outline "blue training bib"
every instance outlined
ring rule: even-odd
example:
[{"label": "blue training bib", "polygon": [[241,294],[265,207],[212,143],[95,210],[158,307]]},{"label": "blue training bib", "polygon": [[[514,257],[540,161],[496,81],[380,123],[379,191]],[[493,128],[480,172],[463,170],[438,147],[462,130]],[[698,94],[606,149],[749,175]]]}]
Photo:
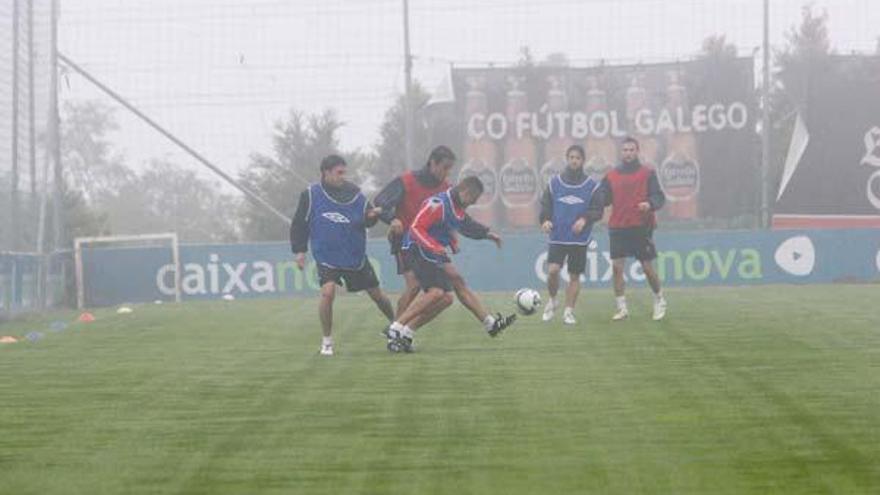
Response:
[{"label": "blue training bib", "polygon": [[319,264],[332,268],[351,269],[358,269],[362,267],[366,258],[366,236],[365,217],[367,202],[365,197],[360,191],[348,203],[340,203],[331,198],[320,184],[314,184],[309,187],[310,209],[308,214],[309,234],[312,255]]},{"label": "blue training bib", "polygon": [[589,243],[591,232],[590,224],[582,230],[580,234],[574,234],[571,229],[577,219],[585,214],[589,206],[593,192],[597,188],[597,183],[589,177],[581,183],[576,185],[568,185],[562,180],[560,175],[555,175],[550,179],[549,186],[553,203],[553,212],[552,219],[553,227],[550,233],[550,244],[586,245]]}]

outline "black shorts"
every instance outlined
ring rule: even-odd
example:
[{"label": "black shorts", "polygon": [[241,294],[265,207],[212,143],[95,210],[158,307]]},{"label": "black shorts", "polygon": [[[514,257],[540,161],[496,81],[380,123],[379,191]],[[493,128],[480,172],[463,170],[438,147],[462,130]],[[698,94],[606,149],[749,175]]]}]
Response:
[{"label": "black shorts", "polygon": [[[445,292],[451,292],[452,288],[451,282],[447,274],[443,268],[443,263],[433,262],[425,258],[418,246],[414,245],[403,251],[404,256],[407,267],[413,271],[420,286],[423,291],[433,288],[437,288],[441,289]],[[444,258],[445,262],[449,262],[448,258]]]},{"label": "black shorts", "polygon": [[586,265],[586,259],[587,245],[561,244],[550,243],[548,251],[547,263],[557,264],[561,266],[565,264],[567,257],[567,270],[569,274],[578,275],[584,273]]},{"label": "black shorts", "polygon": [[397,274],[401,275],[411,270],[407,265],[406,260],[405,252],[402,248],[402,236],[394,236],[389,234],[390,254],[396,259]]},{"label": "black shorts", "polygon": [[333,268],[318,264],[319,283],[322,286],[329,282],[333,282],[340,286],[344,285],[349,292],[357,292],[378,287],[379,281],[369,260],[365,260],[363,265],[360,269],[352,270]]},{"label": "black shorts", "polygon": [[648,227],[635,227],[631,228],[609,229],[610,245],[610,255],[612,259],[632,257],[640,261],[649,261],[653,260],[657,257],[656,248],[652,239],[653,229]]}]

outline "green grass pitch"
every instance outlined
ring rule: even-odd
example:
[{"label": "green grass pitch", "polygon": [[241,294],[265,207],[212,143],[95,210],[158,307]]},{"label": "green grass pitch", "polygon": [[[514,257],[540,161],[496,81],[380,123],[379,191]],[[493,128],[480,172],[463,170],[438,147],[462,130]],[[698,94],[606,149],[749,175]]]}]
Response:
[{"label": "green grass pitch", "polygon": [[[880,285],[828,285],[667,290],[670,307],[666,322],[650,321],[650,298],[645,288],[631,288],[629,321],[611,324],[611,291],[584,291],[577,309],[578,327],[541,323],[539,315],[523,318],[499,339],[489,339],[475,320],[458,304],[418,334],[416,355],[390,355],[379,335],[382,319],[366,297],[340,296],[336,304],[336,357],[318,357],[320,338],[315,299],[208,302],[136,307],[132,315],[98,310],[97,321],[54,333],[47,329],[52,317],[0,325],[0,335],[45,331],[42,342],[0,345],[0,494],[192,493],[197,494],[564,494],[587,493],[620,494],[880,493]],[[485,296],[494,308],[511,309],[510,294]]]}]

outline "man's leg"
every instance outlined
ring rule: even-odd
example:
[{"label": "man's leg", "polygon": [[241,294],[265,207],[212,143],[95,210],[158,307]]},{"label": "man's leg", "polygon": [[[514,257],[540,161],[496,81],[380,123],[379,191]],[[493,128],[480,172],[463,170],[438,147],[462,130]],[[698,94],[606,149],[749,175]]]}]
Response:
[{"label": "man's leg", "polygon": [[581,287],[580,275],[585,272],[586,264],[586,246],[574,246],[566,246],[569,281],[566,290],[566,295],[565,308],[563,316],[563,322],[568,325],[575,325],[577,322],[574,314],[574,310]]},{"label": "man's leg", "polygon": [[653,319],[658,321],[664,318],[666,313],[667,304],[662,292],[660,280],[651,260],[642,260],[641,264],[649,284],[653,292],[654,296]]},{"label": "man's leg", "polygon": [[445,292],[440,288],[433,287],[419,294],[409,305],[402,315],[396,319],[396,322],[404,326],[408,326],[412,322],[418,317],[428,314],[428,311],[443,300],[445,296]]},{"label": "man's leg", "polygon": [[408,326],[412,329],[415,330],[423,326],[432,320],[438,315],[452,304],[454,300],[452,295],[446,291],[443,298],[442,298],[411,321]]},{"label": "man's leg", "polygon": [[581,288],[580,273],[569,273],[570,277],[566,291],[565,300],[564,323],[571,325],[577,324],[573,312]]},{"label": "man's leg", "polygon": [[497,315],[491,315],[485,308],[480,300],[474,292],[470,290],[463,278],[452,263],[444,263],[443,268],[460,302],[482,323],[489,334],[493,337],[515,321],[516,315],[510,315],[503,318],[499,312]]},{"label": "man's leg", "polygon": [[335,297],[336,284],[332,281],[323,284],[320,290],[319,313],[323,335],[321,351],[321,355],[333,355],[332,335],[332,310]]},{"label": "man's leg", "polygon": [[628,309],[626,303],[624,292],[625,290],[624,271],[626,258],[616,258],[612,260],[614,294],[615,294],[617,310],[612,319],[616,321],[625,319],[628,315]]},{"label": "man's leg", "polygon": [[544,309],[542,320],[546,322],[552,320],[557,304],[556,298],[558,293],[561,267],[561,263],[548,263],[548,274],[547,285],[549,297]]},{"label": "man's leg", "polygon": [[380,287],[375,287],[373,288],[367,289],[367,293],[374,302],[378,308],[386,317],[390,321],[394,321],[394,310],[388,297]]},{"label": "man's leg", "polygon": [[405,285],[403,292],[401,294],[397,304],[396,316],[400,317],[408,307],[413,300],[417,297],[420,291],[420,287],[417,278],[411,269],[403,273]]}]

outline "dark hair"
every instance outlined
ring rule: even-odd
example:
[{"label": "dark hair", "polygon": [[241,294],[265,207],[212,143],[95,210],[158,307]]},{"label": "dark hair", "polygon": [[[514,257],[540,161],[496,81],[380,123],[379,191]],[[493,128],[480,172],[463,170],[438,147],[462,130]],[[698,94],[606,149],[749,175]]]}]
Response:
[{"label": "dark hair", "polygon": [[625,138],[624,138],[621,144],[622,145],[629,143],[633,143],[636,147],[638,149],[640,149],[640,145],[638,140],[633,137],[629,136]]},{"label": "dark hair", "polygon": [[478,195],[482,194],[484,190],[484,186],[481,180],[476,176],[469,176],[464,178],[459,182],[457,187],[460,191],[465,189],[475,193]]},{"label": "dark hair", "polygon": [[430,153],[426,167],[429,166],[432,161],[436,163],[442,162],[444,160],[456,161],[456,156],[450,148],[444,145],[441,145],[434,148]]},{"label": "dark hair", "polygon": [[320,166],[320,170],[322,173],[330,170],[335,167],[339,165],[347,166],[347,164],[343,158],[339,155],[331,154],[322,159]]},{"label": "dark hair", "polygon": [[568,147],[566,151],[565,156],[567,157],[569,153],[573,151],[577,151],[580,154],[581,158],[585,158],[585,151],[583,147],[575,144]]}]

